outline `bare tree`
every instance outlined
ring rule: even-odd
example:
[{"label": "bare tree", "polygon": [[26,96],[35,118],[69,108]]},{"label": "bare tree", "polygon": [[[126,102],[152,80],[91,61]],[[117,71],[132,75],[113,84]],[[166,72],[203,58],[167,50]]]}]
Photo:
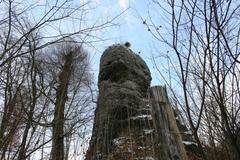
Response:
[{"label": "bare tree", "polygon": [[68,85],[69,83],[70,76],[72,71],[73,55],[75,51],[69,50],[69,52],[63,55],[64,63],[62,70],[59,75],[59,85],[56,91],[56,101],[54,117],[53,124],[53,135],[52,154],[51,152],[52,158],[54,160],[63,160],[64,158],[64,123],[65,119],[64,116],[65,104],[67,100]]},{"label": "bare tree", "polygon": [[[82,45],[87,45],[91,46],[93,42],[104,41],[96,33],[108,27],[114,26],[114,21],[119,15],[101,20],[87,21],[86,14],[96,9],[91,1],[83,1],[79,2],[67,0],[63,0],[45,1],[43,5],[35,1],[22,2],[17,0],[5,0],[0,2],[1,11],[0,18],[0,97],[1,101],[0,110],[0,147],[1,159],[21,159],[34,158],[35,155],[41,155],[42,159],[50,158],[50,153],[49,149],[53,143],[52,158],[56,155],[66,159],[71,153],[71,144],[77,136],[80,139],[85,138],[83,129],[89,122],[92,117],[92,112],[91,91],[92,83],[89,69],[89,65],[87,55],[83,49]],[[55,59],[48,55],[52,53],[51,47],[53,47],[65,45],[65,43],[72,43],[70,48],[76,52],[71,54],[61,53],[56,54]],[[56,146],[63,144],[58,151],[63,151],[57,155],[54,151]],[[64,145],[64,139],[68,142]]]},{"label": "bare tree", "polygon": [[87,110],[91,109],[91,95],[89,92],[89,87],[91,87],[91,76],[89,72],[89,67],[88,56],[82,45],[78,45],[74,43],[65,42],[60,46],[53,46],[52,55],[55,55],[55,58],[50,58],[50,62],[48,66],[52,68],[55,76],[51,78],[57,78],[50,81],[56,81],[55,87],[55,93],[53,92],[51,96],[53,96],[54,112],[52,124],[52,144],[51,159],[68,159],[69,150],[71,145],[67,143],[71,143],[71,138],[75,134],[79,134],[76,127],[83,126],[88,122],[92,115],[88,115]]},{"label": "bare tree", "polygon": [[[230,159],[240,159],[239,140],[239,92],[239,54],[239,15],[238,15],[240,4],[236,1],[226,1],[222,0],[218,1],[212,0],[196,1],[182,1],[166,0],[165,3],[160,3],[160,1],[152,0],[152,4],[162,10],[161,11],[163,22],[157,21],[150,15],[148,20],[143,19],[143,23],[147,26],[148,30],[160,43],[168,45],[169,49],[157,56],[168,64],[168,75],[162,73],[159,67],[158,58],[153,57],[153,61],[163,79],[173,93],[174,97],[185,113],[192,132],[204,159],[208,159],[205,150],[205,145],[220,146],[219,138],[227,144],[220,143],[228,148],[231,153]],[[206,143],[202,140],[206,136],[211,136],[211,140]],[[178,85],[178,89],[173,87]],[[207,133],[205,127],[208,126]],[[225,136],[220,136],[222,132]]]}]

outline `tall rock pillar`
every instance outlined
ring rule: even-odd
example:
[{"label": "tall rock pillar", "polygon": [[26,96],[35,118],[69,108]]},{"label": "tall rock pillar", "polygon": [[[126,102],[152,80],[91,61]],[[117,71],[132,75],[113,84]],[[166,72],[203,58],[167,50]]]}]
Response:
[{"label": "tall rock pillar", "polygon": [[[162,108],[163,104],[169,104],[168,101],[163,101],[159,96],[159,88],[154,88],[150,89],[151,74],[146,64],[137,54],[133,53],[130,49],[123,45],[114,45],[105,50],[101,58],[100,65],[100,70],[98,82],[99,92],[97,107],[95,112],[95,116],[92,136],[87,154],[86,155],[86,160],[185,160],[185,153],[180,146],[182,145],[177,128],[169,118],[175,119],[172,113],[168,114],[168,109],[164,108],[168,105],[166,105]],[[172,129],[176,133],[173,134]]]},{"label": "tall rock pillar", "polygon": [[149,93],[150,104],[152,112],[152,116],[154,120],[153,122],[155,147],[154,148],[157,154],[158,160],[183,160],[187,159],[186,154],[186,153],[182,140],[181,134],[178,128],[173,110],[168,99],[166,88],[161,86],[155,86],[150,88]]}]

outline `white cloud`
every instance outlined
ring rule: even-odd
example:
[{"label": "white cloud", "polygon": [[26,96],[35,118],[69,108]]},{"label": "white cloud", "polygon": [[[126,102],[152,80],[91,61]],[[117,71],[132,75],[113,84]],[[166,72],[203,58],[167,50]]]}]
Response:
[{"label": "white cloud", "polygon": [[122,10],[126,10],[127,8],[127,6],[129,2],[129,0],[118,0],[119,5]]}]

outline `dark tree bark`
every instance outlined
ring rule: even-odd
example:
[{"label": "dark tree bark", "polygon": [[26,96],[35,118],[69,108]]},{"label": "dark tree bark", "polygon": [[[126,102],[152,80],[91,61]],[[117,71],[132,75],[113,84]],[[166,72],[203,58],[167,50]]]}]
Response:
[{"label": "dark tree bark", "polygon": [[65,104],[67,100],[67,96],[68,86],[72,69],[73,58],[73,54],[72,52],[68,52],[64,57],[65,62],[64,63],[62,70],[60,73],[59,78],[59,85],[56,92],[56,101],[54,117],[53,124],[53,135],[51,159],[54,160],[64,160],[64,120],[65,122],[64,116],[64,112]]},{"label": "dark tree bark", "polygon": [[[19,151],[18,160],[22,160],[26,159],[26,152],[28,147],[26,147],[27,141],[28,141],[29,133],[30,128],[31,130],[34,113],[34,110],[36,106],[37,100],[37,87],[36,83],[37,79],[37,68],[35,60],[36,60],[35,54],[35,50],[33,49],[33,50],[30,57],[32,62],[31,63],[30,70],[31,88],[31,94],[29,106],[29,110],[27,116],[28,114],[26,125],[24,131],[22,140]],[[29,49],[32,50],[32,48],[37,48],[36,47],[35,43],[33,44],[29,43]]]}]

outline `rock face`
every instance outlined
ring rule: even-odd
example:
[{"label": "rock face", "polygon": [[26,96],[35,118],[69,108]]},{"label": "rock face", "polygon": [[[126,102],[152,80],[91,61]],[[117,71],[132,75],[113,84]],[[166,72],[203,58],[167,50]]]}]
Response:
[{"label": "rock face", "polygon": [[128,48],[122,45],[115,45],[108,48],[103,54],[101,58],[98,84],[99,90],[98,104],[95,113],[95,117],[92,136],[87,154],[86,155],[86,160],[186,160],[185,152],[178,129],[177,130],[175,119],[172,111],[167,99],[165,90],[161,87],[154,87],[150,89],[151,74],[145,62]]},{"label": "rock face", "polygon": [[159,160],[183,160],[187,159],[185,150],[184,146],[182,142],[181,134],[179,131],[176,121],[174,113],[167,96],[166,87],[156,86],[155,87],[151,87],[149,91],[150,95],[150,103],[152,111],[152,115],[154,120],[154,128],[155,132],[154,136],[156,144],[155,147],[156,153],[158,153],[157,158]]},{"label": "rock face", "polygon": [[182,140],[183,143],[185,147],[186,152],[188,159],[201,160],[201,152],[198,147],[197,144],[197,142],[195,141],[191,131],[187,127],[184,123],[184,121],[180,114],[180,110],[179,112],[177,109],[175,109],[174,114],[176,118],[176,122],[179,130],[181,132]]}]

